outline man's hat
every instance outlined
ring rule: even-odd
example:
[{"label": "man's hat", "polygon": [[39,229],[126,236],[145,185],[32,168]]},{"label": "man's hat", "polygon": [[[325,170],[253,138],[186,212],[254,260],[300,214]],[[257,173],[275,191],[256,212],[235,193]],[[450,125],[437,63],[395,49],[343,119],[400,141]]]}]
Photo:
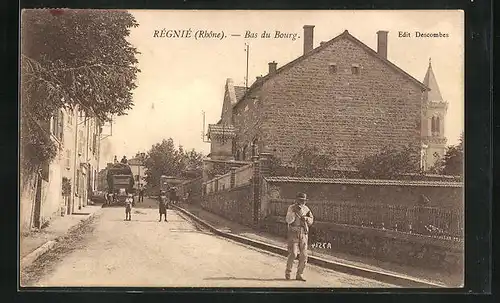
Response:
[{"label": "man's hat", "polygon": [[307,195],[304,193],[298,193],[297,195],[297,199],[303,200],[307,200]]}]

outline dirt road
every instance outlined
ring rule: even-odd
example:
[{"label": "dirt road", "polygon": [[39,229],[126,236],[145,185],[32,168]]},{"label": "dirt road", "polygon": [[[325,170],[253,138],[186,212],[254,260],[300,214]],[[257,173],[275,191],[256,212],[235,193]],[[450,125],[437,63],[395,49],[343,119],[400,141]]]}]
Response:
[{"label": "dirt road", "polygon": [[393,287],[390,285],[309,265],[305,271],[306,282],[284,280],[285,258],[219,237],[201,229],[180,214],[172,210],[168,211],[168,222],[158,222],[158,211],[151,199],[133,208],[132,221],[124,221],[125,215],[123,208],[106,208],[89,224],[85,235],[80,235],[78,241],[71,246],[43,257],[32,271],[26,286],[109,286],[162,287],[345,287]]}]

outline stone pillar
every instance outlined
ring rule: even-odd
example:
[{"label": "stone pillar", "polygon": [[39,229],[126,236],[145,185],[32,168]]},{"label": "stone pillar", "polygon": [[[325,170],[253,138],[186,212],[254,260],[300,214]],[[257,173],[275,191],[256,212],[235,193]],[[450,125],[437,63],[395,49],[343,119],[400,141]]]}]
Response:
[{"label": "stone pillar", "polygon": [[234,188],[235,186],[235,175],[236,169],[235,167],[231,167],[230,185],[230,188]]},{"label": "stone pillar", "polygon": [[219,190],[219,183],[218,181],[220,176],[221,176],[220,174],[216,174],[214,180],[215,178],[214,187],[215,185],[214,192],[218,192]]},{"label": "stone pillar", "polygon": [[259,171],[260,175],[259,182],[259,199],[258,203],[259,219],[259,223],[265,218],[268,211],[268,206],[267,187],[267,183],[264,178],[270,176],[270,163],[272,154],[266,151],[259,153]]},{"label": "stone pillar", "polygon": [[261,177],[260,172],[260,167],[259,158],[258,156],[254,156],[252,157],[253,167],[253,177],[252,181],[253,193],[253,199],[252,212],[253,224],[256,228],[258,225],[259,214],[260,204],[260,181]]},{"label": "stone pillar", "polygon": [[270,174],[270,165],[271,153],[265,152],[263,152],[259,154],[259,161],[260,175],[263,177],[268,177]]}]

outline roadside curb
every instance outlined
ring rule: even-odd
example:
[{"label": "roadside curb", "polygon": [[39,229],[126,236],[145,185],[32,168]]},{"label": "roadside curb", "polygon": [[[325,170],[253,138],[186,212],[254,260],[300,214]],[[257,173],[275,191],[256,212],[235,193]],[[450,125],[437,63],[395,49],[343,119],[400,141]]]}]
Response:
[{"label": "roadside curb", "polygon": [[20,260],[20,269],[22,270],[26,268],[35,262],[38,258],[52,249],[55,245],[58,242],[72,231],[77,228],[82,224],[88,221],[93,218],[96,213],[100,212],[103,206],[101,208],[90,214],[86,218],[82,219],[75,225],[69,228],[64,234],[46,242],[32,252],[27,255]]},{"label": "roadside curb", "polygon": [[[308,263],[339,272],[363,277],[391,284],[405,287],[424,288],[443,288],[444,286],[437,284],[408,277],[381,272],[359,267],[353,265],[349,265],[324,259],[316,256],[308,256]],[[209,223],[181,207],[173,205],[173,208],[180,211],[198,223],[204,226],[217,235],[248,245],[286,257],[288,253],[286,249],[270,244],[240,236],[224,232],[216,228]]]}]

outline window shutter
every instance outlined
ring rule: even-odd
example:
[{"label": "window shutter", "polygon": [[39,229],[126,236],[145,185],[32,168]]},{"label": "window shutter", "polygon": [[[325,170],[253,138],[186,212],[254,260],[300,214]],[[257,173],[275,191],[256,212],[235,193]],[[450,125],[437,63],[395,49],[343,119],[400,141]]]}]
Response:
[{"label": "window shutter", "polygon": [[83,142],[84,144],[83,139],[84,139],[83,136],[83,132],[81,129],[79,132],[79,143],[78,150],[80,154],[83,154]]},{"label": "window shutter", "polygon": [[66,151],[66,168],[68,168],[69,170],[70,166],[71,156],[71,152],[68,148]]},{"label": "window shutter", "polygon": [[62,109],[59,113],[59,122],[58,120],[59,126],[58,137],[61,142],[63,141],[64,129],[64,115]]},{"label": "window shutter", "polygon": [[57,132],[57,128],[58,126],[57,122],[57,118],[56,116],[52,116],[51,121],[51,134],[55,136],[56,136]]},{"label": "window shutter", "polygon": [[97,150],[97,134],[95,134],[93,135],[93,139],[92,146],[93,154],[95,154]]}]

